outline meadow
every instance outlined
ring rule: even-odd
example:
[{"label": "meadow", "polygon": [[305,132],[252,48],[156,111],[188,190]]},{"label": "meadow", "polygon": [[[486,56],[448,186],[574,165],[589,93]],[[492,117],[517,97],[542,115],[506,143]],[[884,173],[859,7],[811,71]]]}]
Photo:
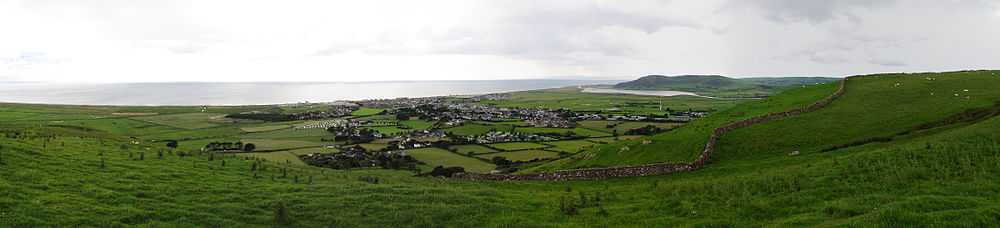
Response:
[{"label": "meadow", "polygon": [[479,145],[470,144],[468,145],[454,145],[449,148],[455,150],[456,153],[463,154],[482,154],[498,152],[497,150],[491,149],[491,148]]},{"label": "meadow", "polygon": [[536,159],[543,159],[554,158],[559,157],[559,154],[555,152],[542,150],[521,150],[517,151],[503,152],[484,154],[476,155],[477,157],[485,159],[491,159],[495,157],[503,157],[511,161],[518,162],[523,162],[530,161]]},{"label": "meadow", "polygon": [[[799,116],[736,130],[724,136],[710,164],[699,171],[657,176],[588,181],[544,182],[480,182],[415,176],[413,172],[375,169],[332,170],[285,162],[258,161],[259,156],[287,156],[308,151],[295,149],[282,154],[245,155],[201,153],[183,148],[199,140],[269,134],[282,135],[292,132],[281,130],[241,134],[242,123],[221,123],[215,127],[188,129],[111,114],[117,112],[176,114],[200,112],[200,108],[168,107],[107,107],[0,104],[0,227],[493,227],[988,227],[995,226],[1000,213],[1000,166],[995,165],[1000,159],[1000,118],[992,108],[1000,98],[994,88],[1000,78],[997,70],[927,74],[889,75],[852,79],[844,96],[826,108]],[[650,138],[654,142],[645,146],[633,138],[590,138],[589,142],[608,142],[573,156],[542,165],[551,167],[582,167],[691,159],[685,148],[700,151],[703,138],[711,128],[733,120],[804,105],[830,94],[832,85],[819,85],[788,91],[765,100],[750,101],[679,128]],[[466,164],[488,173],[493,164],[439,148],[407,151],[430,165]],[[192,138],[170,151],[159,138]],[[225,107],[218,110],[244,111],[262,107]],[[136,145],[129,136],[139,136]]]},{"label": "meadow", "polygon": [[454,167],[454,166],[463,167],[468,172],[486,173],[494,169],[495,165],[473,158],[456,154],[443,149],[435,148],[424,148],[418,149],[407,150],[406,153],[414,158],[431,166],[435,166]]},{"label": "meadow", "polygon": [[538,149],[545,148],[550,146],[537,143],[527,142],[511,142],[507,143],[501,143],[491,144],[485,145],[498,150],[505,151],[527,150],[530,149]]},{"label": "meadow", "polygon": [[[510,99],[482,101],[483,103],[502,107],[537,108],[557,109],[564,108],[581,112],[626,113],[663,115],[666,110],[695,110],[710,111],[726,109],[745,100],[739,100],[715,99],[687,96],[664,97],[612,94],[582,93],[580,88],[568,87],[555,89],[513,92]],[[611,111],[617,109],[619,111]]]},{"label": "meadow", "polygon": [[353,114],[350,115],[357,117],[361,117],[372,116],[377,115],[384,112],[385,111],[384,109],[370,108],[361,108],[351,113]]}]

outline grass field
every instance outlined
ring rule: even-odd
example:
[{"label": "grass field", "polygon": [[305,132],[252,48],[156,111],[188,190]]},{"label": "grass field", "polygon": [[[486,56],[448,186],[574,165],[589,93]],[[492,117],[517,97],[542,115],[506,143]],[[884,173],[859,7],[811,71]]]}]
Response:
[{"label": "grass field", "polygon": [[272,131],[284,129],[291,128],[291,125],[263,125],[265,126],[261,126],[245,127],[241,128],[242,131],[251,133],[260,132]]},{"label": "grass field", "polygon": [[[677,123],[642,122],[630,121],[606,121],[603,120],[599,121],[582,121],[578,123],[579,127],[609,133],[617,132],[620,136],[630,130],[640,128],[651,125],[664,129],[671,129],[676,127],[683,126],[683,124]],[[612,128],[608,128],[608,126],[613,126]]]},{"label": "grass field", "polygon": [[462,136],[479,135],[487,133],[492,130],[501,131],[509,131],[512,127],[508,125],[486,125],[471,123],[466,123],[461,126],[443,129],[442,130],[453,134]]},{"label": "grass field", "polygon": [[[227,156],[156,154],[164,145],[146,141],[123,149],[118,147],[128,141],[127,128],[103,119],[54,119],[112,112],[145,112],[168,113],[198,112],[198,108],[154,107],[128,108],[0,104],[0,227],[273,227],[278,205],[284,205],[292,227],[994,227],[1000,203],[1000,166],[995,165],[1000,159],[1000,116],[953,122],[942,127],[911,132],[916,125],[945,120],[970,108],[988,107],[1000,99],[995,89],[1000,72],[986,72],[882,76],[852,81],[843,99],[818,112],[737,130],[724,136],[712,162],[703,170],[668,175],[589,181],[541,182],[479,182],[414,176],[413,172],[365,169],[345,171],[267,162],[253,171],[253,161]],[[824,86],[795,90],[764,100],[751,102],[653,138],[660,140],[692,134],[716,121],[752,116],[767,109],[779,109],[821,93]],[[672,157],[670,146],[685,147],[677,138],[647,150],[622,141],[603,146],[630,145],[633,150],[619,154],[583,152],[572,157],[598,159],[623,158],[622,165],[644,158],[657,162]],[[461,164],[487,171],[493,168],[489,163],[437,149],[419,149],[410,152],[433,164]],[[222,124],[211,128],[152,134],[200,138],[239,134],[239,127]],[[817,151],[870,137],[886,137],[891,140]],[[548,164],[563,167],[587,166],[572,159],[560,159]],[[75,127],[48,121],[86,121]],[[52,116],[25,120],[28,112]],[[790,149],[802,150],[800,155],[787,155]],[[566,207],[574,208],[575,214],[563,212]]]},{"label": "grass field", "polygon": [[282,138],[291,138],[314,137],[327,137],[332,139],[334,135],[328,132],[324,129],[312,128],[314,129],[296,129],[284,129],[262,132],[258,132],[247,134],[241,136],[242,138],[251,139],[259,139]]},{"label": "grass field", "polygon": [[313,141],[299,140],[277,139],[244,139],[243,142],[246,143],[254,143],[257,151],[263,150],[267,151],[272,150],[281,150],[294,149],[306,147],[319,147],[328,144],[328,143],[318,141],[318,140]]},{"label": "grass field", "polygon": [[570,129],[562,128],[546,128],[524,127],[520,127],[515,129],[515,131],[534,134],[541,134],[550,133],[566,135],[567,133],[571,133],[578,136],[589,137],[605,137],[612,136],[612,134],[605,132],[590,129],[582,128],[574,128]]},{"label": "grass field", "polygon": [[485,173],[494,169],[495,165],[481,161],[481,160],[460,155],[438,148],[423,148],[421,149],[414,149],[406,151],[409,155],[422,162],[426,163],[431,166],[439,166],[450,167],[457,166],[462,167],[469,172]]},{"label": "grass field", "polygon": [[361,108],[352,112],[352,116],[359,117],[364,117],[377,115],[385,111],[384,109],[372,108]]},{"label": "grass field", "polygon": [[615,108],[622,109],[621,113],[665,114],[665,112],[659,109],[661,103],[664,109],[681,110],[719,110],[726,109],[746,100],[735,100],[713,99],[686,96],[668,97],[645,96],[610,94],[582,93],[579,88],[561,88],[553,89],[517,92],[512,93],[512,98],[505,100],[487,100],[482,103],[503,107],[540,108],[566,108],[575,111],[581,111],[615,113],[607,110]]},{"label": "grass field", "polygon": [[627,136],[610,137],[598,138],[591,138],[584,140],[590,142],[602,144],[618,142],[618,141],[635,140],[642,138],[641,136],[629,136],[625,135]]},{"label": "grass field", "polygon": [[528,142],[512,142],[508,143],[502,143],[490,144],[486,146],[505,151],[523,150],[532,149],[539,149],[549,147],[549,146],[541,144]]},{"label": "grass field", "polygon": [[154,116],[134,117],[134,119],[180,128],[187,129],[192,129],[207,128],[217,126],[224,115],[213,113],[187,113],[183,114],[160,115]]},{"label": "grass field", "polygon": [[457,153],[462,154],[470,154],[468,153],[477,154],[493,153],[498,151],[491,148],[479,145],[454,145],[456,146],[451,146],[450,149],[454,149]]},{"label": "grass field", "polygon": [[360,146],[365,149],[369,151],[378,151],[384,149],[388,147],[388,144],[376,143],[365,143],[361,144],[357,144]]},{"label": "grass field", "polygon": [[559,154],[555,152],[540,150],[520,150],[522,151],[503,152],[477,155],[477,157],[487,159],[491,159],[494,157],[503,157],[509,160],[517,162],[530,161],[534,159],[541,159],[554,158],[559,157]]},{"label": "grass field", "polygon": [[[606,145],[600,145],[571,157],[562,159],[562,161],[536,167],[536,170],[555,170],[588,167],[598,167],[624,165],[643,164],[657,162],[685,162],[693,160],[702,150],[712,130],[727,123],[768,113],[784,111],[797,107],[804,107],[833,93],[836,88],[836,84],[826,84],[789,90],[764,100],[749,101],[729,109],[712,114],[708,117],[695,120],[688,124],[671,131],[652,136],[653,143],[645,145],[638,141],[621,141]],[[629,147],[629,151],[621,151],[620,147]]]},{"label": "grass field", "polygon": [[585,149],[592,147],[596,144],[586,140],[568,140],[564,141],[557,141],[543,142],[543,144],[554,146],[549,150],[559,151],[569,153],[576,153],[580,152]]},{"label": "grass field", "polygon": [[413,130],[425,130],[430,129],[433,125],[433,123],[428,121],[422,120],[404,120],[399,122],[401,123],[399,124],[408,126]]}]

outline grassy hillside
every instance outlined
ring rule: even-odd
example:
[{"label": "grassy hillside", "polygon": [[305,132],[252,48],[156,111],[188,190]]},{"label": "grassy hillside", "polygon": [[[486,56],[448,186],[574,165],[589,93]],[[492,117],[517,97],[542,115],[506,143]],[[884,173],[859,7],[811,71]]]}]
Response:
[{"label": "grassy hillside", "polygon": [[825,84],[790,90],[768,99],[751,101],[740,104],[730,109],[715,113],[706,118],[696,120],[679,128],[647,138],[652,140],[652,144],[642,144],[640,140],[625,141],[604,145],[600,145],[571,157],[563,159],[528,170],[525,172],[582,168],[645,164],[660,162],[688,162],[694,160],[704,147],[711,132],[716,128],[725,124],[754,116],[806,106],[829,95],[836,90],[836,83]]},{"label": "grassy hillside", "polygon": [[[994,227],[1000,217],[1000,144],[1000,117],[958,119],[954,114],[973,108],[991,107],[1000,95],[985,90],[1000,80],[1000,71],[899,76],[881,76],[852,81],[844,98],[823,111],[734,131],[725,137],[713,163],[700,171],[661,176],[594,181],[550,182],[473,182],[417,177],[409,172],[378,170],[337,171],[280,163],[260,162],[254,179],[253,160],[196,153],[184,156],[167,152],[161,159],[157,153],[163,145],[145,143],[122,147],[126,140],[121,127],[109,127],[110,122],[95,121],[85,127],[50,124],[49,120],[23,120],[19,107],[0,106],[0,151],[0,227],[93,227],[145,226],[155,227],[268,227],[281,220],[298,227],[590,227],[707,227],[746,227],[769,226],[814,227],[869,226],[892,227]],[[713,121],[793,106],[832,92],[832,85],[797,89],[766,100],[751,102],[699,122],[705,128]],[[822,152],[828,145],[911,130],[929,121],[936,127],[896,136],[889,141],[845,147]],[[940,98],[917,97],[923,88],[970,90],[965,101]],[[211,128],[179,131],[191,137],[218,134],[221,130]],[[925,86],[913,80],[927,77],[937,78]],[[803,151],[799,156],[785,155],[791,147]],[[51,112],[73,114],[72,109],[52,108]],[[885,84],[894,89],[897,82],[902,88],[883,93]],[[814,147],[800,147],[799,143],[816,143]],[[622,159],[639,158],[635,155],[623,155]]]},{"label": "grassy hillside", "polygon": [[762,97],[769,96],[786,89],[808,85],[827,83],[838,80],[834,78],[803,77],[763,78],[756,78],[738,79],[721,76],[711,75],[694,75],[672,76],[651,75],[642,77],[636,80],[617,84],[613,87],[620,89],[637,90],[667,90],[693,92],[702,95],[717,97]]},{"label": "grassy hillside", "polygon": [[947,119],[968,109],[992,107],[1000,103],[1000,90],[996,89],[1000,82],[1000,77],[992,72],[980,71],[937,74],[899,74],[852,78],[848,82],[844,96],[825,108],[815,112],[782,121],[754,126],[734,131],[722,138],[720,150],[727,152],[718,154],[718,159],[743,159],[748,157],[777,156],[796,151],[803,153],[816,153],[838,147],[843,147],[870,142],[878,142],[919,135],[918,126]]}]

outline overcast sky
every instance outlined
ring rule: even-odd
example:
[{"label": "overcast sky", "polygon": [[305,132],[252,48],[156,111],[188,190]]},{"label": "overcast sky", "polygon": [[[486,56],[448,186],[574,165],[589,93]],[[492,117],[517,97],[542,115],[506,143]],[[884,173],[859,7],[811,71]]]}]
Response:
[{"label": "overcast sky", "polygon": [[838,76],[882,72],[942,71],[964,69],[1000,69],[1000,0],[786,0],[566,1],[508,0],[358,1],[142,0],[0,0],[0,81],[114,82],[207,81],[342,81],[545,78],[575,76],[629,79],[650,74],[718,74],[743,77],[768,76]]}]

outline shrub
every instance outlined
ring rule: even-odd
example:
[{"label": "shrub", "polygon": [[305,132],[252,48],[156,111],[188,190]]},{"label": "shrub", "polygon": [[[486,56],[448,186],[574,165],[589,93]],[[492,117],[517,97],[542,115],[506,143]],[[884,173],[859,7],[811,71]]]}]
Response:
[{"label": "shrub", "polygon": [[362,176],[357,179],[360,181],[366,182],[372,184],[377,184],[379,183],[379,179],[378,177],[366,176]]},{"label": "shrub", "polygon": [[459,173],[463,173],[465,172],[463,167],[451,167],[445,168],[442,166],[436,166],[430,173],[431,176],[438,177],[452,177],[454,174]]}]

